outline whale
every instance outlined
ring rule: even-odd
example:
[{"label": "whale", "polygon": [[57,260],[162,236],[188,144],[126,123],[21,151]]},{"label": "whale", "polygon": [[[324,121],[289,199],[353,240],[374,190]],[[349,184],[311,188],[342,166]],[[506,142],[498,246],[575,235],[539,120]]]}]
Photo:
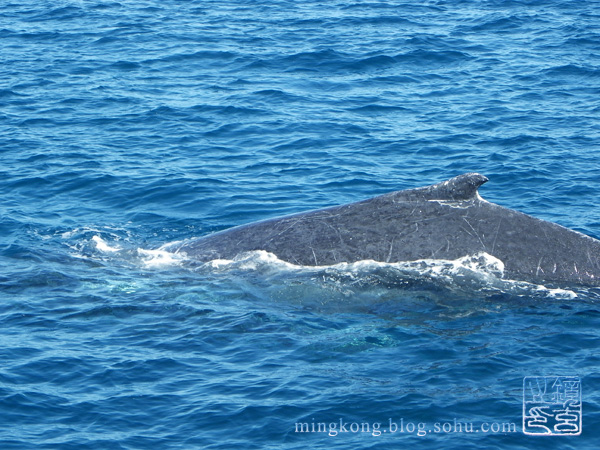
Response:
[{"label": "whale", "polygon": [[310,266],[324,266],[368,260],[390,263],[437,259],[452,260],[485,253],[501,260],[504,268],[502,278],[535,282],[564,283],[595,286],[600,285],[600,241],[577,231],[484,200],[479,194],[479,187],[489,179],[478,173],[466,173],[433,185],[392,192],[353,203],[279,217],[239,226],[180,243],[172,250],[196,261],[230,260],[249,252],[262,250],[276,255],[279,259],[295,265]]}]

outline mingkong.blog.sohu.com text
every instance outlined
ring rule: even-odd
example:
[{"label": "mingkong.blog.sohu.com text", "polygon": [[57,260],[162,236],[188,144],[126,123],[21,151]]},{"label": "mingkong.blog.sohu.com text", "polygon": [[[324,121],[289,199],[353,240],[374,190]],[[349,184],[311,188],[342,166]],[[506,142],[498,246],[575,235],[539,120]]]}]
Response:
[{"label": "mingkong.blog.sohu.com text", "polygon": [[422,422],[406,421],[402,418],[398,421],[390,419],[386,422],[355,421],[351,423],[341,418],[335,421],[319,421],[295,422],[295,433],[325,433],[330,436],[348,433],[363,433],[375,436],[398,434],[413,434],[419,436],[425,436],[429,434],[471,433],[494,434],[517,433],[517,425],[512,422],[486,422],[476,423],[468,421],[455,419],[447,421],[430,423]]}]

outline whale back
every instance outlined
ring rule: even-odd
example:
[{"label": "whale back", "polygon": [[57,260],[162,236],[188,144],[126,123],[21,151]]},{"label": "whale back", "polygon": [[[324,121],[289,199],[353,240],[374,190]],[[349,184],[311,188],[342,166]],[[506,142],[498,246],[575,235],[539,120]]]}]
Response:
[{"label": "whale back", "polygon": [[301,213],[240,226],[183,244],[177,249],[197,260],[232,259],[243,252],[265,250],[290,263],[311,266],[370,260],[392,263],[425,259],[454,259],[486,252],[504,262],[506,276],[524,279],[558,281],[571,281],[596,285],[600,279],[600,241],[563,227],[483,200],[478,193],[479,187],[489,179],[477,173],[467,173],[434,185],[389,193],[354,203]]}]

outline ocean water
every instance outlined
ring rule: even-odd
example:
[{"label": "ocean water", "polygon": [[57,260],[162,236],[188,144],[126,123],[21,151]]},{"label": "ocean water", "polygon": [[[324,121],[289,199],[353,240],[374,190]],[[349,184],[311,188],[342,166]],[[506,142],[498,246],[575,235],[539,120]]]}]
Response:
[{"label": "ocean water", "polygon": [[[363,263],[317,268],[290,266],[261,252],[227,264],[200,266],[165,250],[164,245],[256,220],[364,199],[387,192],[431,184],[473,170],[491,178],[479,192],[489,200],[600,238],[600,4],[596,1],[530,0],[494,1],[209,0],[201,1],[6,0],[0,9],[0,449],[359,449],[376,448],[495,449],[597,449],[600,419],[599,290],[490,281],[489,275],[448,264],[399,272],[393,265]],[[524,433],[523,422],[524,387],[559,376],[578,380],[583,403],[580,435],[539,437]]]}]

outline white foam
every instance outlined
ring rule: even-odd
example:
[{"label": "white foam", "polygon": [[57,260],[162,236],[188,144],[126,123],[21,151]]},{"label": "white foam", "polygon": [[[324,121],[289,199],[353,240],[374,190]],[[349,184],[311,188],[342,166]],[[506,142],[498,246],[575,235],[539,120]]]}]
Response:
[{"label": "white foam", "polygon": [[553,298],[567,300],[571,300],[576,298],[579,296],[573,291],[564,289],[554,288],[550,288],[540,285],[532,285],[535,286],[535,290],[542,294]]},{"label": "white foam", "polygon": [[105,242],[100,236],[95,235],[92,238],[96,246],[96,247],[99,251],[107,253],[117,252],[122,249],[118,247],[112,247]]},{"label": "white foam", "polygon": [[[185,254],[179,254],[168,251],[164,245],[158,249],[150,249],[130,247],[123,247],[104,239],[98,234],[94,234],[91,238],[87,239],[84,237],[70,246],[75,252],[72,256],[87,259],[101,258],[104,260],[107,258],[116,262],[120,262],[150,268],[154,268],[166,266],[180,265],[185,259]],[[86,229],[79,229],[64,233],[62,238],[71,239],[76,238],[78,233],[93,231],[100,233],[100,230]]]},{"label": "white foam", "polygon": [[300,270],[313,269],[316,267],[308,266],[295,265],[282,260],[272,253],[262,250],[254,251],[243,253],[231,260],[225,259],[216,259],[208,262],[206,266],[216,269],[227,269],[231,268],[254,271],[264,267],[269,267],[290,270]]},{"label": "white foam", "polygon": [[162,267],[176,265],[180,265],[184,259],[183,255],[178,254],[167,251],[160,248],[155,250],[148,250],[140,248],[137,251],[141,258],[141,262],[145,267],[152,268]]}]

